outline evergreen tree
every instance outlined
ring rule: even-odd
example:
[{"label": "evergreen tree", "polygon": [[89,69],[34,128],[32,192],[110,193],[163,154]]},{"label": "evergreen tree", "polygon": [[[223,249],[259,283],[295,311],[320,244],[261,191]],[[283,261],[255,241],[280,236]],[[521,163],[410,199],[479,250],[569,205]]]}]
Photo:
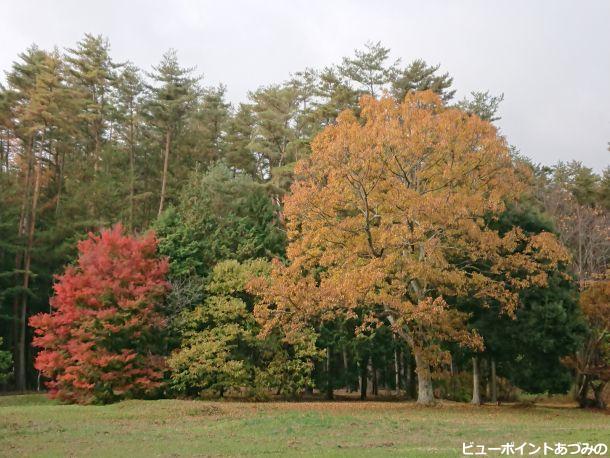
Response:
[{"label": "evergreen tree", "polygon": [[224,155],[224,159],[229,167],[237,173],[246,173],[253,177],[257,177],[257,165],[256,156],[252,148],[252,143],[254,132],[255,118],[253,112],[252,106],[248,104],[240,103],[233,116],[228,120],[226,143],[226,150]]},{"label": "evergreen tree", "polygon": [[397,75],[392,80],[392,93],[397,99],[402,101],[407,94],[414,91],[420,91],[431,90],[440,96],[443,102],[448,103],[453,97],[456,91],[452,89],[453,79],[448,73],[437,75],[440,65],[429,65],[421,59],[417,59],[412,62],[405,68],[397,73]]},{"label": "evergreen tree", "polygon": [[457,104],[457,107],[468,113],[476,115],[485,121],[494,122],[501,119],[497,114],[500,103],[504,100],[504,95],[494,96],[489,93],[489,91],[481,92],[475,91],[471,93],[471,98],[465,98]]},{"label": "evergreen tree", "polygon": [[198,82],[200,78],[192,76],[193,69],[180,67],[175,50],[169,50],[163,56],[159,65],[153,68],[153,72],[148,75],[155,83],[148,88],[150,93],[147,102],[147,109],[148,119],[159,131],[163,154],[163,165],[161,175],[161,185],[159,199],[158,215],[162,214],[168,192],[169,169],[170,155],[173,146],[178,141],[181,130],[187,118],[194,113],[199,94]]},{"label": "evergreen tree", "polygon": [[258,258],[271,258],[283,255],[284,245],[284,234],[279,225],[276,208],[268,197],[265,187],[244,174],[234,174],[225,164],[219,163],[203,174],[198,170],[193,172],[181,193],[175,208],[170,209],[154,224],[160,238],[159,251],[171,258],[170,271],[172,278],[191,276],[206,277],[215,264],[223,260],[232,259],[239,261]]},{"label": "evergreen tree", "polygon": [[355,50],[355,57],[345,57],[340,67],[339,67],[341,74],[358,85],[358,89],[374,97],[382,95],[379,92],[395,79],[397,71],[398,60],[393,63],[388,64],[390,49],[382,46],[380,42],[375,43],[371,42],[367,42],[364,47],[364,50]]}]

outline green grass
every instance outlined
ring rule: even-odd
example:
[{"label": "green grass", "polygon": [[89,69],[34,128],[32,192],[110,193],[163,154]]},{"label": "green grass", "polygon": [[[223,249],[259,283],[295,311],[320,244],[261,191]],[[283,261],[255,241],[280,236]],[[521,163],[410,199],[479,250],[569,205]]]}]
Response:
[{"label": "green grass", "polygon": [[170,400],[146,401],[128,401],[106,406],[61,405],[40,395],[0,396],[0,456],[228,456],[412,456],[461,456],[462,442],[471,441],[489,446],[497,446],[508,441],[542,443],[587,441],[591,443],[610,442],[610,418],[607,414],[562,406],[519,408],[512,406],[474,406],[444,403],[434,408],[421,408],[412,403],[358,402],[249,403]]}]

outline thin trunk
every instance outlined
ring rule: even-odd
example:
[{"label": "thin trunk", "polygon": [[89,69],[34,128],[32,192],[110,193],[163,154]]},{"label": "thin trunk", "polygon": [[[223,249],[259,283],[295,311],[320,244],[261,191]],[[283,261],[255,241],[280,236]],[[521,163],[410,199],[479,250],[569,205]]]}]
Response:
[{"label": "thin trunk", "polygon": [[496,366],[496,362],[494,358],[492,358],[491,361],[491,402],[495,404],[497,404],[498,400],[497,383]]},{"label": "thin trunk", "polygon": [[63,184],[63,173],[64,161],[65,153],[62,151],[61,153],[57,153],[57,183],[58,181],[55,214],[56,218],[58,218],[60,209],[61,195]]},{"label": "thin trunk", "polygon": [[578,395],[577,396],[580,407],[587,407],[588,399],[588,395],[590,384],[588,376],[585,373],[582,378],[581,385],[578,391]]},{"label": "thin trunk", "polygon": [[343,365],[344,369],[345,379],[345,386],[346,392],[351,392],[351,383],[349,375],[349,371],[348,356],[347,351],[345,347],[343,347],[342,352]]},{"label": "thin trunk", "polygon": [[400,380],[399,385],[404,389],[408,389],[408,385],[404,384],[405,378],[405,362],[404,351],[401,350],[399,353],[399,359],[400,375],[399,373]]},{"label": "thin trunk", "polygon": [[408,398],[413,398],[413,374],[411,360],[412,357],[409,351],[406,356],[405,372],[406,374],[405,386],[406,392]]},{"label": "thin trunk", "polygon": [[473,394],[471,402],[472,404],[479,405],[481,404],[480,387],[480,377],[478,359],[476,356],[472,358],[473,372]]},{"label": "thin trunk", "polygon": [[24,268],[23,291],[20,318],[20,336],[18,354],[19,361],[18,366],[18,371],[16,375],[16,386],[18,391],[24,391],[26,387],[26,344],[27,322],[27,308],[28,298],[27,291],[29,287],[32,249],[36,220],[36,214],[40,189],[41,167],[40,161],[36,161],[35,170],[36,168],[34,191],[32,199],[31,210],[28,232],[28,238],[25,256]]},{"label": "thin trunk", "polygon": [[378,373],[377,367],[373,364],[372,371],[372,394],[377,397],[379,388]]},{"label": "thin trunk", "polygon": [[135,185],[135,162],[134,139],[134,127],[133,114],[131,114],[130,123],[129,139],[130,147],[130,158],[129,156],[130,164],[130,182],[129,223],[129,227],[130,231],[133,231],[134,209]]},{"label": "thin trunk", "polygon": [[367,388],[370,387],[370,390],[367,390],[371,395],[374,394],[373,377],[373,372],[372,359],[370,356],[367,361]]},{"label": "thin trunk", "polygon": [[595,407],[599,409],[605,409],[606,407],[606,403],[603,394],[606,383],[605,382],[601,382],[591,388],[593,388],[593,389],[595,401]]},{"label": "thin trunk", "polygon": [[396,346],[394,353],[394,358],[395,380],[395,386],[396,394],[400,396],[400,365],[399,350]]},{"label": "thin trunk", "polygon": [[455,361],[452,354],[451,356],[450,367],[450,380],[451,398],[454,399],[456,398],[456,393],[457,389],[456,382],[456,378],[457,370],[455,362]]},{"label": "thin trunk", "polygon": [[[19,224],[17,233],[18,241],[21,242],[24,238],[26,234],[27,223],[29,215],[29,208],[28,204],[30,199],[31,191],[32,169],[34,164],[33,151],[33,137],[31,137],[28,142],[26,147],[27,165],[24,188],[22,195]],[[13,359],[15,363],[15,372],[17,375],[20,371],[19,363],[20,361],[19,353],[20,329],[20,312],[19,308],[20,304],[20,295],[16,294],[13,300],[13,324],[12,328],[13,348]],[[15,282],[22,285],[23,281],[18,272],[22,269],[25,255],[24,250],[18,250],[15,256]]]},{"label": "thin trunk", "polygon": [[415,358],[416,370],[418,381],[418,390],[417,403],[423,405],[431,405],[435,404],[430,367],[429,362],[422,352],[420,348],[413,347],[413,353]]},{"label": "thin trunk", "polygon": [[327,347],[326,368],[327,382],[326,391],[326,397],[328,400],[332,400],[334,396],[333,389],[333,384],[331,370],[331,361],[332,351],[330,346]]},{"label": "thin trunk", "polygon": [[161,191],[158,215],[159,217],[162,213],[164,208],[164,203],[166,194],[167,180],[169,160],[170,149],[171,139],[171,131],[169,128],[166,133],[165,145],[163,170]]},{"label": "thin trunk", "polygon": [[367,397],[368,381],[367,367],[367,363],[365,359],[362,359],[359,364],[360,368],[360,399],[364,401]]}]

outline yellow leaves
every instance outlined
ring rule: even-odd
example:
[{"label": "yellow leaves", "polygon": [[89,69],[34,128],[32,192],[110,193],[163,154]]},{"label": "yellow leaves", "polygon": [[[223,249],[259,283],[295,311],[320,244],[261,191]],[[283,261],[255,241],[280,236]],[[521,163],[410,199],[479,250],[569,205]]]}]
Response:
[{"label": "yellow leaves", "polygon": [[439,341],[450,339],[478,349],[481,345],[481,339],[464,328],[466,316],[448,305],[445,298],[472,298],[482,303],[492,300],[500,303],[509,314],[518,306],[518,289],[532,285],[543,286],[546,281],[546,271],[565,259],[565,252],[550,233],[530,237],[518,228],[503,235],[487,226],[489,215],[503,211],[507,202],[514,201],[526,186],[523,173],[515,168],[504,139],[491,124],[457,110],[445,107],[433,92],[409,93],[402,104],[387,96],[379,100],[369,97],[362,98],[360,119],[350,112],[341,113],[336,124],[327,128],[313,140],[311,158],[298,164],[296,168],[299,177],[285,201],[289,246],[287,252],[290,266],[276,266],[270,283],[259,289],[264,299],[255,312],[262,322],[298,328],[308,322],[332,319],[338,315],[365,317],[361,331],[368,331],[391,318],[397,331],[407,329],[412,342],[421,347],[437,348]]},{"label": "yellow leaves", "polygon": [[603,330],[602,332],[608,332],[610,329],[610,268],[605,274],[588,282],[580,297],[580,302],[582,310],[591,326],[596,329]]}]

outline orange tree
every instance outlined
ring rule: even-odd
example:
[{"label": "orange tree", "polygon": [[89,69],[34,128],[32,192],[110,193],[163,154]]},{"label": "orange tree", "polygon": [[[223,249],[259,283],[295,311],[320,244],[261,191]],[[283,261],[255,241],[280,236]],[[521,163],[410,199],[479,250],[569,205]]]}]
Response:
[{"label": "orange tree", "polygon": [[493,125],[457,109],[445,107],[437,96],[430,91],[409,94],[401,104],[391,97],[361,99],[360,117],[346,110],[312,142],[312,157],[299,163],[295,170],[298,177],[284,203],[289,241],[287,265],[276,263],[271,279],[252,286],[263,296],[255,312],[267,330],[279,325],[295,332],[313,319],[319,322],[342,316],[348,318],[361,317],[359,330],[387,325],[410,345],[417,364],[419,404],[434,403],[431,368],[448,359],[442,344],[450,340],[474,348],[482,348],[482,338],[465,327],[466,315],[449,304],[449,298],[470,298],[477,303],[497,303],[509,314],[518,306],[518,290],[526,286],[546,284],[546,271],[566,260],[566,252],[551,233],[528,235],[517,227],[501,235],[487,224],[525,189],[523,174],[514,164],[505,141]]}]

